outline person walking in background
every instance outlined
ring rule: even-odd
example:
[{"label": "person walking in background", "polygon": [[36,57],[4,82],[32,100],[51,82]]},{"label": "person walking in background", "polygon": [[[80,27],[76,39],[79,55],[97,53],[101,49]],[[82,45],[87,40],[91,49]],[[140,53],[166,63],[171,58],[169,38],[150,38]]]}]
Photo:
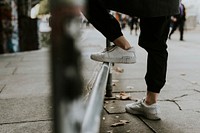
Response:
[{"label": "person walking in background", "polygon": [[168,38],[169,29],[170,23],[170,16],[175,15],[179,13],[179,0],[150,0],[152,1],[146,0],[141,1],[135,0],[88,0],[86,13],[84,13],[92,25],[98,30],[109,40],[115,44],[112,47],[106,51],[101,52],[97,53],[91,54],[91,59],[97,61],[102,62],[125,63],[136,63],[136,57],[134,48],[127,40],[122,33],[120,25],[118,21],[110,14],[109,14],[108,10],[112,10],[120,12],[126,14],[130,16],[135,16],[140,17],[140,28],[139,45],[147,51],[148,55],[146,76],[145,77],[147,88],[146,96],[140,100],[131,104],[127,104],[125,108],[128,113],[135,115],[139,114],[149,119],[154,120],[160,120],[160,115],[159,107],[157,102],[158,96],[166,81],[167,61],[168,57],[167,46],[166,42]]},{"label": "person walking in background", "polygon": [[127,24],[127,15],[123,14],[121,16],[121,22],[120,20],[121,28],[121,29],[125,29]]},{"label": "person walking in background", "polygon": [[177,28],[179,28],[180,36],[180,41],[181,41],[185,40],[183,39],[184,33],[184,29],[186,18],[186,10],[184,4],[181,3],[179,7],[180,13],[180,14],[172,16],[171,19],[172,23],[171,26],[172,24],[172,29],[169,35],[169,39],[171,39],[171,35],[175,32]]},{"label": "person walking in background", "polygon": [[132,36],[132,32],[135,28],[135,34],[137,37],[138,33],[137,32],[139,28],[139,18],[135,16],[130,16],[129,21],[130,33]]}]

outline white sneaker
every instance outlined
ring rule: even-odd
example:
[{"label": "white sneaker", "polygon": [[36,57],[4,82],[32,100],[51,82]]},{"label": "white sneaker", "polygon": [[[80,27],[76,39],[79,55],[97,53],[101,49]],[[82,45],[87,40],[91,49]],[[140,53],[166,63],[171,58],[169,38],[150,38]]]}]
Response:
[{"label": "white sneaker", "polygon": [[141,99],[143,100],[140,100],[134,103],[128,104],[127,104],[125,108],[126,112],[127,112],[134,115],[141,115],[148,119],[153,120],[159,120],[161,119],[159,115],[160,115],[160,110],[158,104],[146,105],[145,100],[146,99]]},{"label": "white sneaker", "polygon": [[91,55],[91,59],[96,61],[103,62],[121,63],[128,64],[135,63],[136,61],[135,51],[133,47],[129,48],[131,49],[125,50],[117,46],[114,46],[112,47],[108,50],[104,51],[100,53],[96,53]]}]

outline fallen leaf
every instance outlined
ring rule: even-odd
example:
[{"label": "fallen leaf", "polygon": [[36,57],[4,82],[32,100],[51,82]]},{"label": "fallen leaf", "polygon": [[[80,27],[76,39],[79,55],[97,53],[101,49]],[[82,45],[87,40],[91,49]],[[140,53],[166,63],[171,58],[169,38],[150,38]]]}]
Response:
[{"label": "fallen leaf", "polygon": [[120,95],[116,95],[115,97],[116,99],[120,99],[122,97]]},{"label": "fallen leaf", "polygon": [[119,116],[114,116],[117,118],[119,118]]},{"label": "fallen leaf", "polygon": [[116,86],[116,83],[112,83],[112,86]]},{"label": "fallen leaf", "polygon": [[116,72],[123,73],[124,71],[125,70],[119,67],[114,67],[114,69]]},{"label": "fallen leaf", "polygon": [[125,124],[130,122],[127,120],[121,120],[119,121]]},{"label": "fallen leaf", "polygon": [[121,96],[121,99],[124,100],[130,100],[130,98],[131,100],[130,95],[124,95],[126,96]]},{"label": "fallen leaf", "polygon": [[123,126],[124,125],[130,122],[126,120],[120,120],[120,121],[111,125],[111,127]]},{"label": "fallen leaf", "polygon": [[108,101],[104,101],[105,105],[106,104],[110,103]]},{"label": "fallen leaf", "polygon": [[117,122],[119,123],[115,123],[110,126],[112,127],[123,126],[124,124],[125,123]]},{"label": "fallen leaf", "polygon": [[113,83],[118,83],[120,81],[118,80],[112,80]]},{"label": "fallen leaf", "polygon": [[132,86],[127,86],[126,89],[134,89],[134,87]]},{"label": "fallen leaf", "polygon": [[131,100],[131,96],[129,92],[128,94],[124,92],[119,93],[121,94],[114,96],[117,98],[115,99],[127,100]]},{"label": "fallen leaf", "polygon": [[182,73],[181,76],[186,76],[186,74],[184,73]]}]

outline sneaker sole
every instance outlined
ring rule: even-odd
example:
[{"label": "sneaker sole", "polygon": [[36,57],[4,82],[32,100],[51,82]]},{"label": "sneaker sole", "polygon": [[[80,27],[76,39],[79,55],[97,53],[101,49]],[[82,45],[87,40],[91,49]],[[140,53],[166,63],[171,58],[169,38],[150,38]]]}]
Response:
[{"label": "sneaker sole", "polygon": [[125,107],[126,112],[134,115],[139,115],[143,116],[148,119],[151,120],[161,120],[161,118],[155,114],[148,114],[140,112],[133,110],[128,107]]},{"label": "sneaker sole", "polygon": [[112,59],[113,58],[107,59],[102,60],[104,59],[97,59],[91,56],[91,59],[95,61],[104,62],[118,63],[128,64],[132,64],[136,63],[136,59],[135,58],[131,58],[128,56],[123,56],[122,58]]}]

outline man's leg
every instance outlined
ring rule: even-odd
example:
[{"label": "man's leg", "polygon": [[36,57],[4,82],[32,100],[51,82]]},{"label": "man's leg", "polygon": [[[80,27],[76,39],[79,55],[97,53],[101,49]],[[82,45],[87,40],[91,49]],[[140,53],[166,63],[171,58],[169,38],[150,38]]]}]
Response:
[{"label": "man's leg", "polygon": [[183,41],[184,28],[184,20],[180,20],[179,30],[180,32],[180,41]]},{"label": "man's leg", "polygon": [[166,49],[167,49],[167,43],[166,45],[167,38],[169,31],[169,17],[158,17],[156,18],[141,18],[140,24],[141,32],[139,40],[139,45],[145,49],[148,53],[147,68],[147,72],[145,78],[147,85],[147,90],[152,92],[159,93],[161,89],[164,85],[166,80],[167,62],[168,53]]},{"label": "man's leg", "polygon": [[172,26],[172,29],[169,35],[169,39],[171,39],[171,35],[175,32],[178,26],[178,22],[174,22]]},{"label": "man's leg", "polygon": [[138,12],[142,12],[143,3],[139,0],[97,0],[88,0],[87,2],[87,6],[86,13],[84,13],[89,21],[93,24],[94,27],[98,30],[107,38],[111,41],[113,41],[119,37],[123,35],[122,34],[120,26],[118,22],[113,16],[108,13],[108,10],[112,10],[116,11],[129,15],[138,14]]},{"label": "man's leg", "polygon": [[[114,43],[117,46],[115,47],[109,51],[101,53],[99,53],[91,55],[91,58],[96,61],[107,62],[126,63],[135,63],[135,55],[134,50],[131,46],[130,44],[123,35],[118,21],[111,15],[109,13],[107,9],[107,1],[106,3],[101,0],[89,0],[87,6],[87,11],[86,16],[87,18],[94,27],[98,30],[108,39]],[[114,1],[118,2],[116,0]]]},{"label": "man's leg", "polygon": [[147,86],[147,93],[145,98],[136,103],[126,105],[126,111],[132,114],[139,114],[143,115],[147,118],[151,119],[156,120],[160,119],[159,115],[159,111],[157,103],[157,99],[162,87],[164,86],[166,80],[167,62],[168,53],[167,52],[167,45],[166,43],[169,31],[169,23],[170,25],[169,17],[159,17],[155,18],[141,18],[140,25],[141,32],[139,40],[139,45],[145,49],[148,53],[147,66],[147,72],[145,78]]}]

